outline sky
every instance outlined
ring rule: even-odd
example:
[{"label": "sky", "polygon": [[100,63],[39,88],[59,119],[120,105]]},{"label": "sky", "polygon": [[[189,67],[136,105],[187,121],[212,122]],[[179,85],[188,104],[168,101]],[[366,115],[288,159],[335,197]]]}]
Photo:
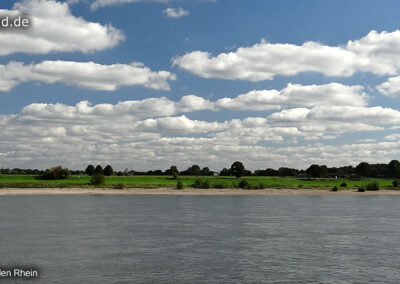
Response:
[{"label": "sky", "polygon": [[28,14],[31,20],[31,28],[22,30],[0,28],[0,168],[45,168],[60,165],[73,169],[84,169],[87,164],[110,164],[119,171],[127,168],[136,170],[167,169],[173,164],[182,170],[193,164],[219,171],[238,159],[250,170],[285,167],[305,168],[314,163],[332,166],[355,165],[361,162],[384,163],[400,158],[400,30],[400,1],[290,0],[104,0],[19,0],[0,3],[0,15]]}]

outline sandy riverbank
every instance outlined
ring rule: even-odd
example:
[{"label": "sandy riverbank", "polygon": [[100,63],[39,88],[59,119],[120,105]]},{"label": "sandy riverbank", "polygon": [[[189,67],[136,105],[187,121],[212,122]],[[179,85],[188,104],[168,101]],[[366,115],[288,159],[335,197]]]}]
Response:
[{"label": "sandy riverbank", "polygon": [[187,188],[183,190],[178,190],[170,188],[142,189],[143,188],[125,189],[120,190],[116,189],[105,189],[99,188],[95,189],[79,188],[4,188],[0,190],[0,195],[48,195],[52,194],[57,195],[64,195],[73,194],[77,195],[81,194],[90,195],[142,195],[146,194],[151,195],[285,195],[289,196],[294,195],[339,195],[362,196],[400,195],[400,190],[386,190],[362,192],[358,192],[354,189],[342,190],[335,192],[319,189],[268,189],[254,190],[232,189],[201,189]]}]

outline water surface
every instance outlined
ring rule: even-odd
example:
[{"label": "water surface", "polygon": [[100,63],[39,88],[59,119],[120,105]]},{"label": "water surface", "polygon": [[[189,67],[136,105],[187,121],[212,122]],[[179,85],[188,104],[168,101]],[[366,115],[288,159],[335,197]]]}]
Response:
[{"label": "water surface", "polygon": [[32,265],[40,268],[41,283],[316,283],[397,283],[400,278],[400,221],[400,197],[394,196],[164,196],[133,195],[125,196],[66,196],[0,196],[0,247],[1,265]]}]

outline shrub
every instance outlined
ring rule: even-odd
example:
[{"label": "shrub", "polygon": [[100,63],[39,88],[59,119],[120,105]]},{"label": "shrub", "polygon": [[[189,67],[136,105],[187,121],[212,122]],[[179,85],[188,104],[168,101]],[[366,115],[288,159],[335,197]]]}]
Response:
[{"label": "shrub", "polygon": [[210,183],[208,179],[196,179],[193,185],[193,187],[198,188],[206,189],[210,188]]},{"label": "shrub", "polygon": [[118,185],[117,183],[114,187],[114,189],[124,189],[124,184],[120,183]]},{"label": "shrub", "polygon": [[202,188],[206,189],[210,188],[210,183],[208,179],[205,179],[203,183],[203,187]]},{"label": "shrub", "polygon": [[265,184],[261,183],[258,184],[253,186],[252,189],[262,189],[266,188]]},{"label": "shrub", "polygon": [[184,186],[181,180],[177,180],[176,189],[183,189],[184,187]]},{"label": "shrub", "polygon": [[218,189],[222,189],[227,187],[226,186],[225,184],[221,182],[216,182],[218,183],[213,184],[213,187]]},{"label": "shrub", "polygon": [[172,174],[173,175],[173,179],[178,179],[179,177],[179,173],[174,171]]},{"label": "shrub", "polygon": [[370,191],[377,191],[381,188],[380,187],[378,182],[372,182],[374,183],[370,183],[365,186],[365,190]]},{"label": "shrub", "polygon": [[365,192],[365,188],[366,187],[362,186],[360,187],[359,187],[357,191],[360,192]]},{"label": "shrub", "polygon": [[48,169],[42,174],[38,176],[38,179],[49,180],[67,179],[69,175],[69,171],[67,168],[63,168],[60,166],[49,169]]},{"label": "shrub", "polygon": [[258,189],[264,189],[268,187],[263,183],[259,183],[258,185]]},{"label": "shrub", "polygon": [[249,188],[249,184],[247,180],[242,180],[238,183],[238,187],[243,189],[248,188]]},{"label": "shrub", "polygon": [[92,175],[90,181],[92,185],[99,185],[104,183],[105,178],[103,174],[96,173]]},{"label": "shrub", "polygon": [[398,180],[394,180],[392,183],[393,187],[399,187],[399,181]]},{"label": "shrub", "polygon": [[347,187],[347,185],[344,181],[343,183],[341,183],[340,187]]},{"label": "shrub", "polygon": [[332,187],[331,191],[335,191],[334,192],[338,191],[338,187],[337,186],[333,186],[335,187]]}]

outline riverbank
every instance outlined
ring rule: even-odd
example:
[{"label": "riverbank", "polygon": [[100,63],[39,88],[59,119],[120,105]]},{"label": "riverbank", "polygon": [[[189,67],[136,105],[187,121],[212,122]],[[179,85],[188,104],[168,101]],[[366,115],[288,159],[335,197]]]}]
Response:
[{"label": "riverbank", "polygon": [[400,195],[400,190],[383,190],[375,191],[359,192],[355,189],[340,190],[336,192],[324,189],[264,189],[256,190],[234,189],[206,189],[186,188],[182,190],[178,190],[171,188],[165,188],[145,189],[141,188],[123,189],[86,188],[2,188],[0,191],[0,196],[9,195],[81,195],[162,195],[285,195],[289,196],[294,195],[302,195],[333,196],[338,195],[361,196],[385,196]]}]

